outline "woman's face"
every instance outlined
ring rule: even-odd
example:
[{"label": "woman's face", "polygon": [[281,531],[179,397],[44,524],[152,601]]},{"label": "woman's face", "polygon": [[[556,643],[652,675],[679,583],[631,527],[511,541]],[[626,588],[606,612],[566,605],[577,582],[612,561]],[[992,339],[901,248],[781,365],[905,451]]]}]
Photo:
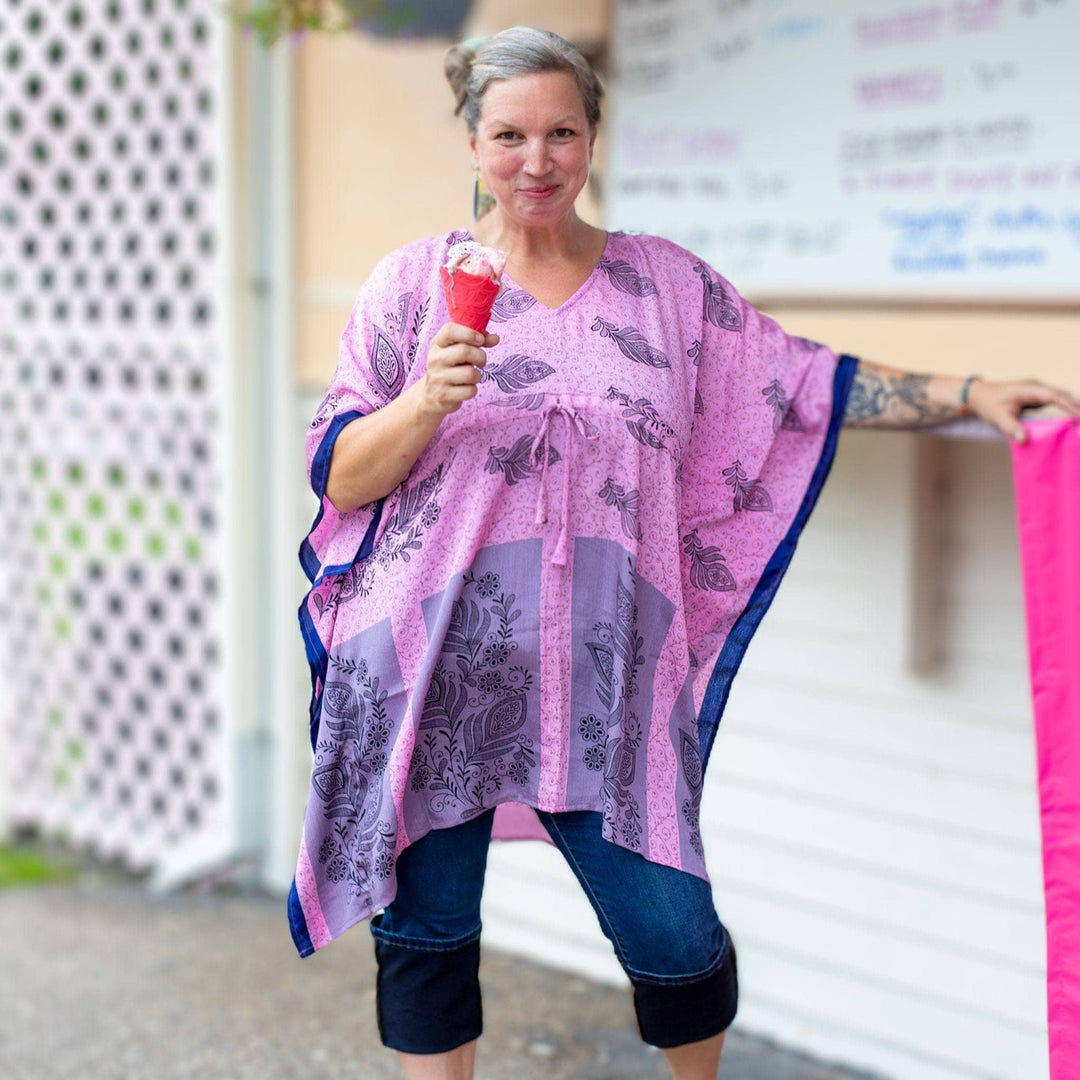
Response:
[{"label": "woman's face", "polygon": [[469,139],[475,165],[502,212],[517,223],[542,227],[554,225],[567,216],[586,181],[596,132],[586,118],[584,105],[573,75],[559,71],[520,76],[490,83],[483,97],[477,133]]}]

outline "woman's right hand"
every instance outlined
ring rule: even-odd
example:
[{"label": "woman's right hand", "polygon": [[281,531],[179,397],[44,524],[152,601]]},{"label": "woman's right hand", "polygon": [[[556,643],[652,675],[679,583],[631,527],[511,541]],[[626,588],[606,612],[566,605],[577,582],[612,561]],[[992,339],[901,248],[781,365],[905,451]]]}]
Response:
[{"label": "woman's right hand", "polygon": [[442,326],[433,339],[427,354],[426,372],[423,381],[425,403],[432,412],[444,415],[457,411],[463,402],[475,396],[487,357],[483,350],[499,343],[498,335],[479,332],[463,325],[450,322]]},{"label": "woman's right hand", "polygon": [[339,512],[346,513],[385,496],[402,483],[435,434],[444,416],[459,409],[463,402],[475,396],[487,355],[483,350],[499,343],[498,335],[483,334],[459,324],[447,323],[437,332],[428,351],[426,373],[393,401],[347,424],[339,433],[332,455],[324,493]]}]

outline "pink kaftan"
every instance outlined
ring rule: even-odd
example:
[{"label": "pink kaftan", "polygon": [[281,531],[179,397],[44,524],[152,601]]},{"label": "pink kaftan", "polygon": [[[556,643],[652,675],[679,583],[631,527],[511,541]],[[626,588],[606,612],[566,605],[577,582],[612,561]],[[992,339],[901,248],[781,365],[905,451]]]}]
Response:
[{"label": "pink kaftan", "polygon": [[430,829],[450,827],[500,803],[602,813],[604,838],[662,864],[706,877],[698,820],[704,766],[735,669],[777,586],[830,465],[855,361],[783,331],[694,255],[661,238],[610,233],[602,259],[582,287],[558,309],[548,309],[506,277],[491,319],[501,343],[490,351],[478,395],[446,418],[404,482],[383,500],[341,515],[324,495],[333,442],[344,425],[381,407],[423,376],[430,340],[448,318],[437,270],[462,231],[411,244],[385,257],[365,284],[343,334],[337,371],[308,433],[309,474],[322,508],[300,554],[312,585],[300,612],[313,679],[311,727],[315,766],[289,914],[296,948],[306,956],[393,900],[396,858]]}]

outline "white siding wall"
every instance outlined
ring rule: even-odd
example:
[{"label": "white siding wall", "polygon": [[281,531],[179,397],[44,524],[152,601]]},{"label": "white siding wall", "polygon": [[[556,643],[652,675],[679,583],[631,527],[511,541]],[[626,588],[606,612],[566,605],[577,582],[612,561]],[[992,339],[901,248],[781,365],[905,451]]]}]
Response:
[{"label": "white siding wall", "polygon": [[[1008,449],[1003,444],[909,435],[847,432],[831,477],[783,586],[743,664],[712,755],[703,806],[704,835],[718,909],[738,943],[742,1001],[738,1023],[812,1052],[907,1080],[985,1077],[1036,1080],[1046,1076],[1045,950],[1037,794]],[[623,978],[576,883],[553,848],[531,843],[494,846],[485,901],[485,941],[614,982]]]}]

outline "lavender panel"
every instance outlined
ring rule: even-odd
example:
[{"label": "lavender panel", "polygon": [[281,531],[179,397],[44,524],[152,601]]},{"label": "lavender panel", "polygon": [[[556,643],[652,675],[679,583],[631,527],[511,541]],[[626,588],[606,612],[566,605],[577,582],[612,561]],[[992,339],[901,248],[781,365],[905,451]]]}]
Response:
[{"label": "lavender panel", "polygon": [[608,540],[578,538],[575,542],[573,596],[572,720],[567,805],[603,807],[605,837],[635,851],[648,852],[647,824],[646,757],[657,661],[675,611],[674,604],[653,586],[637,576],[633,558],[620,545]]},{"label": "lavender panel", "polygon": [[389,620],[384,620],[338,645],[330,655],[315,755],[305,833],[325,920],[332,935],[336,936],[373,910],[382,906],[393,895],[397,817],[385,776],[391,751],[408,708]]},{"label": "lavender panel", "polygon": [[539,612],[541,543],[527,539],[480,549],[469,572],[457,576],[444,591],[431,597],[422,604],[429,639],[442,645],[428,656],[417,693],[427,688],[405,798],[405,822],[410,838],[415,839],[431,828],[453,826],[505,801],[535,802],[539,770],[540,714],[540,649]]}]

